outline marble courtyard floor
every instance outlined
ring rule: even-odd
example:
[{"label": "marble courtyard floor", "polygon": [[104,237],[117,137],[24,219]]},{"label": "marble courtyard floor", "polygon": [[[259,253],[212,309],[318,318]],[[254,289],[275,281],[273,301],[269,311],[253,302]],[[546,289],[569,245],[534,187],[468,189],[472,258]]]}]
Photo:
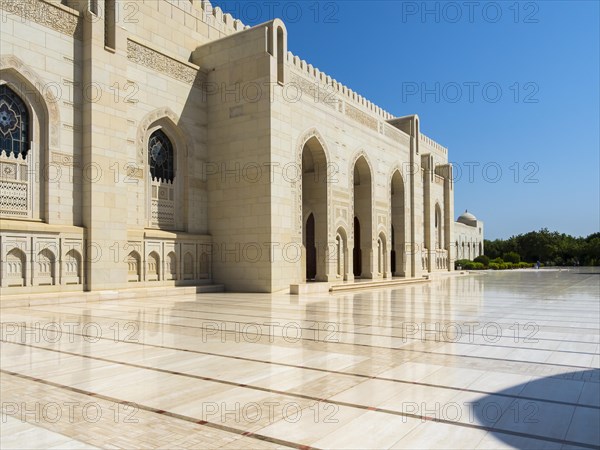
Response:
[{"label": "marble courtyard floor", "polygon": [[554,449],[599,448],[600,398],[599,342],[600,270],[582,269],[575,271],[528,270],[460,276],[389,289],[305,296],[224,293],[2,308],[1,359],[1,448],[367,448]]}]

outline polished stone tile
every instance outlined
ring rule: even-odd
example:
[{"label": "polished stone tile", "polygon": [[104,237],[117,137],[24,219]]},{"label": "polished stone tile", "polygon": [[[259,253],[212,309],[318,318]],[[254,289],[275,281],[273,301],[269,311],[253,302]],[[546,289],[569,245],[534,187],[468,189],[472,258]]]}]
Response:
[{"label": "polished stone tile", "polygon": [[[292,296],[285,294],[207,294],[4,308],[2,312],[2,402],[94,402],[106,414],[96,423],[84,420],[51,422],[13,414],[2,425],[2,447],[24,447],[35,438],[46,448],[232,448],[280,448],[306,446],[326,448],[561,448],[598,445],[597,421],[600,402],[600,371],[598,365],[600,304],[597,291],[597,277],[567,273],[510,272],[446,278],[426,284],[383,290],[328,295]],[[115,405],[136,404],[138,423],[124,423],[110,420]],[[76,324],[75,332],[64,332],[58,340],[35,331],[38,326]],[[426,331],[432,329],[449,330],[449,324],[463,333],[460,337]],[[86,324],[100,339],[80,335]],[[536,341],[523,340],[534,329]],[[479,323],[470,335],[467,331],[472,323]],[[271,329],[261,325],[277,322]]]}]

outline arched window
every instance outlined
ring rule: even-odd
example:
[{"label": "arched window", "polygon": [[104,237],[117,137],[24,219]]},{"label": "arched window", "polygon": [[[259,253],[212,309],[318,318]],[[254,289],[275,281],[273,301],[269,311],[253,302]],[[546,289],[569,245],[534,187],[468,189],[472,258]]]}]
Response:
[{"label": "arched window", "polygon": [[25,158],[30,149],[29,132],[29,128],[30,122],[28,109],[23,101],[15,92],[6,85],[0,85],[0,154],[5,153],[6,156],[11,156]]},{"label": "arched window", "polygon": [[172,143],[165,133],[160,128],[150,135],[150,138],[148,144],[148,157],[151,179],[162,182],[173,182],[175,176],[174,169],[174,155]]}]

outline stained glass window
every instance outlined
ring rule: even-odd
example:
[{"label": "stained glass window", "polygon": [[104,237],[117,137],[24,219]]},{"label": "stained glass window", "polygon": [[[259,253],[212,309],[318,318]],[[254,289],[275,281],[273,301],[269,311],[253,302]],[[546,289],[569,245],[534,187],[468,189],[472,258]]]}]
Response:
[{"label": "stained glass window", "polygon": [[174,178],[174,161],[173,148],[171,142],[165,133],[160,129],[151,134],[148,145],[148,154],[151,178],[154,180],[164,182],[173,182]]},{"label": "stained glass window", "polygon": [[17,94],[6,85],[0,85],[0,154],[4,153],[7,156],[11,156],[25,158],[30,148],[29,135],[29,113],[25,104]]}]

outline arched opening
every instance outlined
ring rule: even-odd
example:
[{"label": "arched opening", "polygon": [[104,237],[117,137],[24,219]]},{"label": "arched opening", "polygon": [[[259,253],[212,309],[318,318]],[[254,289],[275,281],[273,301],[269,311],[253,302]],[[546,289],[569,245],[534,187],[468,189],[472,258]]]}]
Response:
[{"label": "arched opening", "polygon": [[483,243],[479,242],[478,247],[479,251],[478,256],[479,256],[483,255],[483,251],[482,244]]},{"label": "arched opening", "polygon": [[177,274],[177,258],[175,252],[171,252],[167,255],[166,262],[166,275],[167,279],[172,280],[176,280],[178,279]]},{"label": "arched opening", "polygon": [[396,261],[395,240],[395,230],[393,224],[391,227],[391,253],[390,251],[391,256],[390,261],[392,274],[396,274],[397,271],[396,266]]},{"label": "arched opening", "polygon": [[354,250],[354,277],[373,278],[373,273],[372,257],[373,251],[372,222],[372,180],[370,168],[364,156],[360,156],[356,162],[353,169],[354,191],[354,216],[355,214],[354,227],[355,243]]},{"label": "arched opening", "polygon": [[198,278],[202,279],[206,279],[210,278],[210,262],[209,255],[208,253],[203,251],[200,256],[199,271],[199,276]]},{"label": "arched opening", "polygon": [[37,272],[34,277],[36,284],[42,286],[47,286],[55,284],[55,257],[54,253],[50,250],[46,248],[42,250],[38,253],[36,262],[37,268]]},{"label": "arched opening", "polygon": [[343,227],[339,227],[336,234],[336,268],[337,276],[343,280],[348,280],[348,272],[349,268],[348,257],[348,240],[346,231]]},{"label": "arched opening", "polygon": [[306,224],[306,244],[305,242],[306,250],[306,280],[314,280],[316,276],[317,272],[317,260],[315,236],[315,222],[314,215],[311,213],[308,218]]},{"label": "arched opening", "polygon": [[354,237],[353,260],[353,273],[355,277],[360,277],[362,272],[361,243],[361,231],[360,222],[358,218],[354,216]]},{"label": "arched opening", "polygon": [[282,27],[278,27],[277,30],[277,77],[278,83],[283,84],[284,82],[284,66],[285,62],[284,59],[286,51],[285,46],[284,32]]},{"label": "arched opening", "polygon": [[137,282],[141,281],[141,259],[139,253],[133,251],[128,254],[127,260],[128,270],[128,282]]},{"label": "arched opening", "polygon": [[328,241],[328,234],[327,230],[328,216],[327,169],[327,162],[325,152],[320,142],[315,136],[305,143],[302,153],[302,215],[303,219],[302,240],[305,251],[305,274],[306,280],[327,280],[327,260],[326,253]]},{"label": "arched opening", "polygon": [[18,286],[24,286],[27,284],[26,279],[26,257],[24,252],[17,248],[15,248],[7,253],[6,260],[6,268],[5,277],[2,284],[7,287]]},{"label": "arched opening", "polygon": [[404,182],[402,177],[400,171],[395,171],[392,177],[391,184],[391,219],[392,223],[391,250],[391,269],[393,276],[406,276],[405,267],[406,217],[405,204],[405,199]]},{"label": "arched opening", "polygon": [[30,115],[25,103],[15,92],[6,85],[0,85],[0,154],[4,154],[7,158],[11,156],[15,158],[25,159],[30,149],[31,144],[29,132],[30,126]]},{"label": "arched opening", "polygon": [[47,97],[38,90],[42,85],[32,83],[39,81],[35,75],[30,74],[28,79],[15,69],[10,68],[1,70],[1,79],[7,81],[0,85],[0,166],[2,166],[2,194],[0,198],[0,215],[13,218],[47,219],[46,200],[47,191],[46,186],[48,177],[40,176],[40,168],[46,167],[49,144],[49,131],[55,129],[56,121],[49,122]]},{"label": "arched opening", "polygon": [[147,227],[168,230],[185,230],[187,219],[187,189],[185,181],[187,169],[186,159],[188,144],[184,134],[174,121],[177,118],[167,115],[151,123],[144,131],[147,168],[146,196],[147,220]]},{"label": "arched opening", "polygon": [[444,248],[443,235],[443,226],[441,209],[439,203],[436,203],[435,208],[434,216],[435,236],[435,248],[440,249]]},{"label": "arched opening", "polygon": [[81,284],[81,256],[79,252],[73,249],[65,254],[64,269],[64,280],[65,284]]},{"label": "arched opening", "polygon": [[148,257],[147,266],[147,281],[160,281],[160,256],[155,252],[151,252]]},{"label": "arched opening", "polygon": [[385,235],[382,233],[378,236],[377,245],[378,249],[377,258],[377,271],[378,275],[385,277],[387,273],[387,244]]},{"label": "arched opening", "polygon": [[194,269],[194,260],[193,256],[190,252],[186,252],[184,256],[183,265],[183,279],[186,280],[192,280],[195,278]]}]

